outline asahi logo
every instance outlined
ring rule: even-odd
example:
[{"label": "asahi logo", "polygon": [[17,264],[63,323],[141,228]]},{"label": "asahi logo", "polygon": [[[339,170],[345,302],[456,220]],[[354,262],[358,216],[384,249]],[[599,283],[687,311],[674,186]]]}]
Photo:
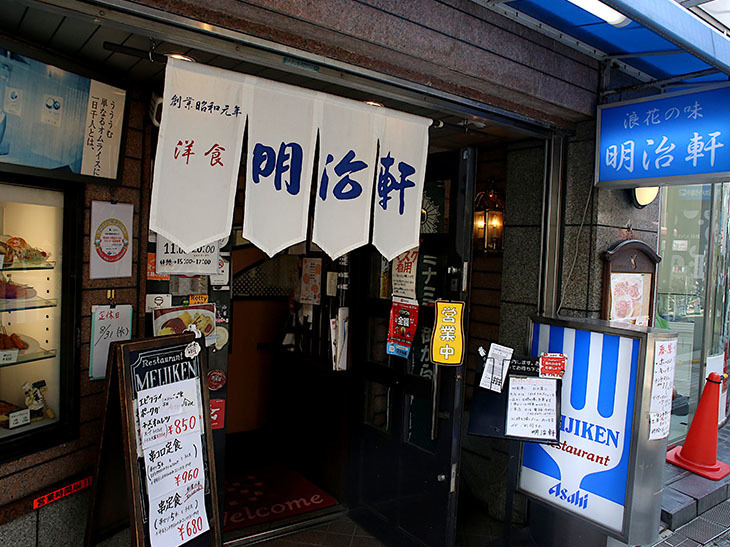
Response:
[{"label": "asahi logo", "polygon": [[549,489],[548,493],[553,496],[561,500],[574,505],[582,509],[586,509],[588,505],[588,501],[589,493],[582,493],[580,489],[569,494],[567,489],[562,488],[562,484],[559,482]]}]

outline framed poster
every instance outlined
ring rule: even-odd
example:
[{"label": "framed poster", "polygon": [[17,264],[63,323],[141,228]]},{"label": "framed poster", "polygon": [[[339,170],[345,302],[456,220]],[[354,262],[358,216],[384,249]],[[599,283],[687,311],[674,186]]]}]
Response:
[{"label": "framed poster", "polygon": [[641,326],[654,326],[654,299],[657,264],[662,260],[655,251],[644,242],[637,240],[629,240],[620,243],[604,253],[604,279],[602,313],[602,318],[613,321],[620,321]]}]

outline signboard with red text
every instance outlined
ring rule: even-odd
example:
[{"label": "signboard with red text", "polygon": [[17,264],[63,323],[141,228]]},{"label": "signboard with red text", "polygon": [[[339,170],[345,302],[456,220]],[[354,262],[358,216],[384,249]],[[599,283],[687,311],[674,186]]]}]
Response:
[{"label": "signboard with red text", "polygon": [[[113,343],[110,349],[111,363],[107,390],[105,422],[100,447],[100,463],[96,471],[86,543],[92,546],[104,533],[105,527],[113,527],[128,519],[132,546],[175,547],[194,540],[196,545],[221,545],[215,465],[213,450],[211,415],[212,407],[208,398],[206,352],[202,338],[187,334]],[[120,469],[126,473],[128,505],[125,515],[117,490],[120,486]],[[115,522],[106,522],[111,514],[118,516]]]}]

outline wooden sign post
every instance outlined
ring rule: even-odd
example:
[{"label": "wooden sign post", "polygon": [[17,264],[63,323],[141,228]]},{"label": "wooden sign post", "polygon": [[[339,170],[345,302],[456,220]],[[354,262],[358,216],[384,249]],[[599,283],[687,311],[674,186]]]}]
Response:
[{"label": "wooden sign post", "polygon": [[110,347],[107,376],[105,413],[86,535],[86,545],[91,546],[104,537],[129,525],[131,544],[136,547],[212,546],[221,544],[221,536],[208,393],[205,383],[207,378],[206,353],[203,339],[186,334],[115,343]]}]

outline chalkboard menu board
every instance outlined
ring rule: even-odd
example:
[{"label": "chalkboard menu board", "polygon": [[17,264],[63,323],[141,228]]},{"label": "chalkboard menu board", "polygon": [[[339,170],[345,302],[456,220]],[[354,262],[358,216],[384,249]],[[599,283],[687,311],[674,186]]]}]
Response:
[{"label": "chalkboard menu board", "polygon": [[559,434],[562,381],[554,378],[539,378],[540,360],[536,357],[513,355],[510,359],[506,383],[501,393],[479,388],[475,389],[472,400],[468,430],[470,434],[544,443],[557,443]]},{"label": "chalkboard menu board", "polygon": [[[101,538],[129,524],[131,544],[137,547],[171,547],[181,545],[199,546],[220,545],[221,539],[208,393],[205,383],[207,377],[206,352],[203,339],[189,334],[113,343],[109,354],[105,416],[85,544],[93,545]],[[121,478],[120,469],[125,469],[125,482]]]}]

